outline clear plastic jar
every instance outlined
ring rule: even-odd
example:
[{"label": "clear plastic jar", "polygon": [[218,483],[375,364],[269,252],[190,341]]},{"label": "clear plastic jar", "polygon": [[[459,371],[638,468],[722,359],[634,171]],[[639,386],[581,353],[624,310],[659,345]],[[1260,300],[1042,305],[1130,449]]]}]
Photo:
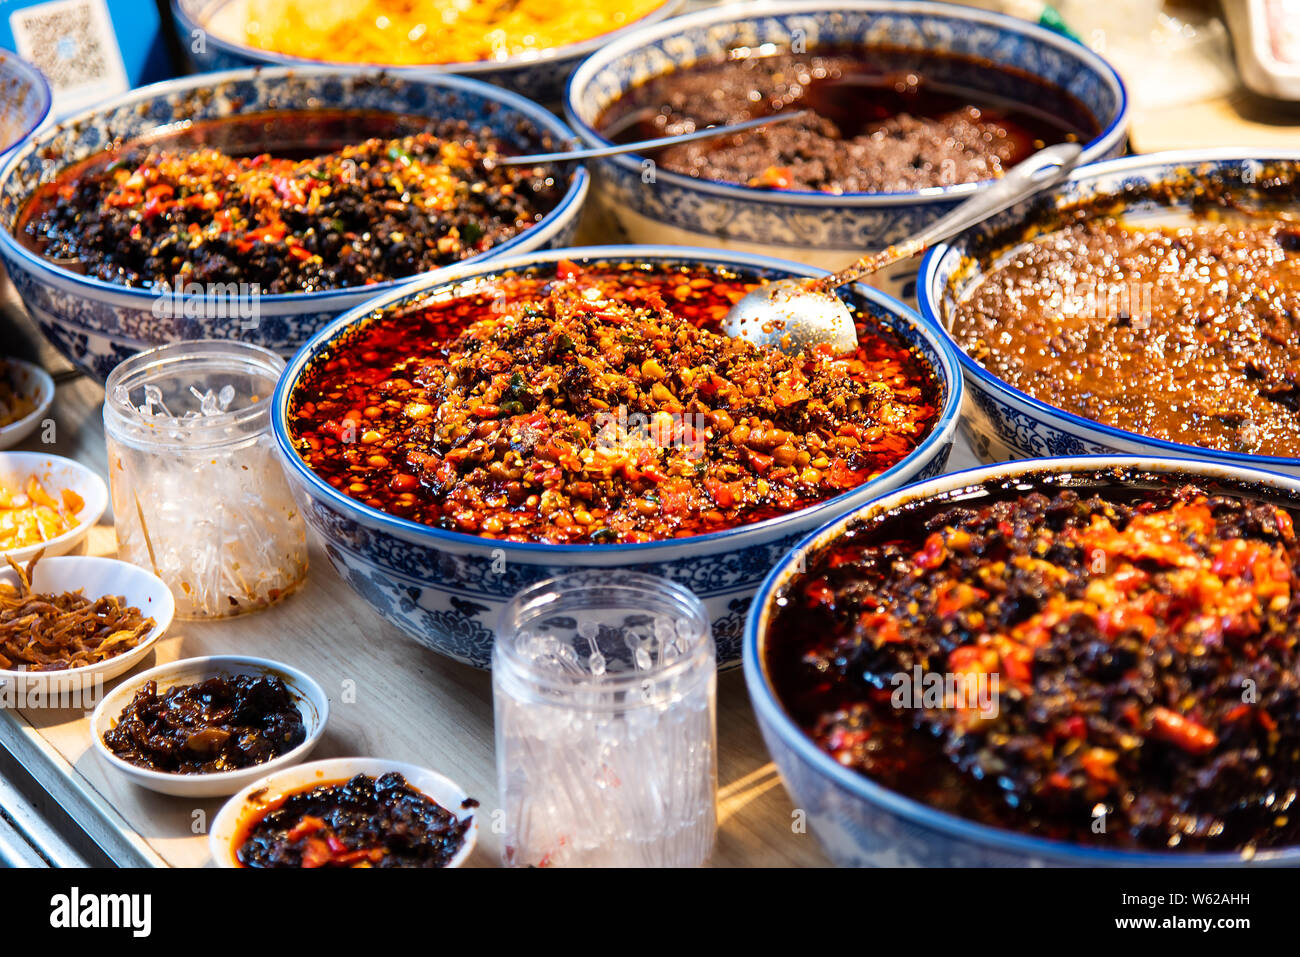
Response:
[{"label": "clear plastic jar", "polygon": [[192,618],[233,616],[268,606],[293,591],[307,576],[306,530],[278,459],[270,429],[270,399],[285,362],[277,355],[256,345],[224,340],[197,340],[156,347],[122,362],[107,378],[104,414],[111,491],[120,558],[154,571],[173,590],[178,616]]},{"label": "clear plastic jar", "polygon": [[554,578],[524,590],[504,609],[492,659],[499,791],[505,815],[504,862],[513,866],[700,866],[709,859],[716,832],[716,676],[714,643],[704,607],[691,592],[667,580],[631,572],[590,570]]}]

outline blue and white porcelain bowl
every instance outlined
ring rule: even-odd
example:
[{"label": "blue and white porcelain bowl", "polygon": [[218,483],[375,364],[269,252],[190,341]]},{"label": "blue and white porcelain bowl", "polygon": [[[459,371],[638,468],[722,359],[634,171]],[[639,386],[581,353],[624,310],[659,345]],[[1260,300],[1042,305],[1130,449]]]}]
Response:
[{"label": "blue and white porcelain bowl", "polygon": [[306,367],[339,337],[380,310],[405,306],[434,294],[451,292],[457,284],[502,272],[570,260],[579,262],[702,263],[763,279],[818,275],[820,271],[785,261],[705,249],[641,246],[604,246],[542,252],[489,264],[459,266],[451,279],[431,278],[386,294],[346,314],[314,337],[290,362],[279,383],[272,404],[272,425],[290,482],[303,507],[306,520],[322,539],[330,561],[346,581],[383,616],[420,642],[448,656],[480,668],[489,667],[495,627],[503,607],[519,590],[547,578],[588,567],[633,570],[666,577],[691,589],[704,602],[717,644],[717,660],[722,668],[739,663],[742,621],[756,586],[792,544],[828,518],[859,505],[879,492],[943,471],[952,447],[961,397],[961,382],[950,348],[910,310],[877,290],[855,285],[845,294],[848,301],[902,336],[934,371],[944,393],[940,416],[928,438],[903,461],[864,486],[798,512],[727,531],[661,542],[601,545],[560,545],[508,542],[437,529],[379,511],[341,493],[317,476],[295,452],[286,427],[290,397]]},{"label": "blue and white porcelain bowl", "polygon": [[[985,253],[980,246],[992,237],[1017,235],[1021,224],[1029,225],[1052,210],[1103,196],[1130,193],[1124,200],[1126,211],[1136,216],[1186,213],[1206,176],[1246,177],[1246,182],[1260,181],[1269,165],[1300,166],[1300,151],[1268,150],[1248,151],[1230,148],[1147,154],[1097,164],[1075,171],[1064,184],[995,216],[946,243],[934,246],[924,257],[917,290],[920,312],[946,336],[955,306],[983,277],[983,268],[998,252]],[[983,368],[953,341],[968,386],[964,426],[978,455],[989,461],[1040,456],[1116,453],[1193,457],[1229,465],[1300,474],[1300,459],[1218,451],[1149,437],[1105,425],[1055,407],[1018,390]],[[1157,198],[1145,194],[1153,185],[1174,184]]]},{"label": "blue and white porcelain bowl", "polygon": [[[42,258],[15,238],[16,225],[32,192],[70,164],[99,152],[117,141],[136,138],[179,122],[214,119],[259,111],[303,109],[348,109],[467,120],[473,128],[485,127],[520,150],[535,150],[543,136],[562,144],[573,137],[565,123],[525,98],[478,81],[449,75],[413,76],[327,67],[295,69],[250,69],[178,79],[144,87],[70,119],[35,136],[13,154],[0,171],[0,256],[25,304],[49,340],[80,369],[101,380],[124,358],[150,346],[186,339],[234,337],[289,355],[337,315],[418,276],[365,286],[306,293],[260,295],[247,315],[233,315],[229,298],[189,294],[176,301],[148,288],[129,288],[81,275]],[[567,191],[540,223],[466,262],[570,243],[589,186],[589,175],[582,165],[569,165]]]},{"label": "blue and white porcelain bowl", "polygon": [[20,144],[44,122],[51,108],[51,91],[43,75],[34,67],[11,52],[0,49],[0,162],[14,148]]},{"label": "blue and white porcelain bowl", "polygon": [[[1019,68],[1071,93],[1094,115],[1103,133],[1086,145],[1082,163],[1122,154],[1126,141],[1127,106],[1124,86],[1111,66],[1079,43],[1018,18],[943,3],[833,0],[818,4],[762,1],[708,9],[641,30],[604,47],[575,70],[565,97],[566,118],[588,144],[599,147],[610,143],[595,130],[597,121],[606,108],[633,87],[665,72],[724,56],[732,48],[769,46],[774,53],[800,42],[810,49],[839,46],[889,46],[971,56]],[[980,188],[976,182],[900,193],[843,193],[755,189],[657,169],[648,183],[644,156],[629,154],[602,159],[593,164],[599,198],[619,219],[632,241],[707,245],[789,258],[827,269],[839,268],[862,255],[904,239],[947,212]],[[909,296],[917,265],[912,263],[870,280],[893,294]]]},{"label": "blue and white porcelain bowl", "polygon": [[1160,473],[1190,473],[1208,480],[1248,482],[1292,499],[1300,494],[1300,481],[1280,474],[1179,459],[1113,456],[1083,456],[1008,463],[951,473],[886,494],[830,522],[806,538],[768,575],[758,590],[745,624],[743,653],[746,684],[765,743],[797,808],[806,812],[811,829],[829,858],[840,866],[1016,867],[1067,866],[1165,866],[1226,867],[1300,864],[1300,847],[1260,850],[1253,854],[1148,852],[1089,847],[996,828],[938,810],[892,790],[844,766],[817,746],[787,713],[775,692],[767,668],[766,644],[775,602],[812,556],[843,535],[848,528],[906,504],[989,481],[1031,474],[1095,472],[1117,467]]},{"label": "blue and white porcelain bowl", "polygon": [[[402,72],[459,74],[501,86],[543,103],[553,103],[559,100],[570,73],[585,57],[623,35],[670,17],[680,9],[686,0],[666,0],[663,4],[643,17],[617,30],[580,42],[528,55],[493,61],[468,61],[393,68]],[[237,36],[242,29],[244,0],[172,0],[171,4],[179,43],[188,51],[197,71],[222,70],[264,64],[277,65],[316,65],[324,62],[264,50],[239,42]]]}]

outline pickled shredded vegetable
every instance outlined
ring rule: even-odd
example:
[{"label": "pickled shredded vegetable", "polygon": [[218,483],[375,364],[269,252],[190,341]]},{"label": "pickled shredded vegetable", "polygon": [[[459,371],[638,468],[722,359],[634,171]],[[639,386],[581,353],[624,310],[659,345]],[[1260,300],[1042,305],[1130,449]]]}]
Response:
[{"label": "pickled shredded vegetable", "polygon": [[0,486],[0,550],[6,551],[19,549],[47,542],[75,528],[80,523],[77,514],[84,506],[84,500],[71,489],[63,489],[54,494],[49,493],[35,475],[29,476],[19,491]]}]

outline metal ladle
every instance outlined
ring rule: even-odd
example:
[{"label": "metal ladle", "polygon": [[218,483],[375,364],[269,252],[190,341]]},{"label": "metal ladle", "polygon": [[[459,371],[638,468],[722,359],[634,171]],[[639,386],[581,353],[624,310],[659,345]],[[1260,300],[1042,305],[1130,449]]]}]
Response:
[{"label": "metal ladle", "polygon": [[750,130],[762,126],[784,123],[810,115],[810,109],[780,113],[722,126],[712,126],[689,133],[628,143],[539,154],[495,158],[490,162],[495,166],[515,166],[598,158],[626,153],[643,151],[714,138]]},{"label": "metal ladle", "polygon": [[854,320],[847,304],[833,292],[836,288],[856,281],[880,269],[916,255],[935,243],[941,242],[1063,179],[1074,168],[1083,149],[1078,143],[1064,143],[1042,149],[914,236],[875,254],[869,255],[836,273],[819,279],[784,279],[761,286],[737,301],[720,325],[724,334],[793,355],[826,343],[836,355],[854,352],[858,344]]}]

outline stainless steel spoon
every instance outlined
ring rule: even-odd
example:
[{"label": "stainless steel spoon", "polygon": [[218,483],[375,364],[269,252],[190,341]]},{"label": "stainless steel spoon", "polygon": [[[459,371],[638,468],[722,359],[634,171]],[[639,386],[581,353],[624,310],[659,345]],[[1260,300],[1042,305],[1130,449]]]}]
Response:
[{"label": "stainless steel spoon", "polygon": [[495,166],[514,166],[597,158],[631,152],[637,152],[718,137],[746,131],[762,126],[783,123],[808,116],[812,111],[801,110],[780,113],[728,125],[708,127],[690,133],[615,145],[529,155],[500,157],[492,161]]},{"label": "stainless steel spoon", "polygon": [[746,339],[756,344],[793,354],[827,343],[836,355],[855,351],[858,342],[853,318],[845,302],[836,295],[834,289],[858,280],[882,268],[918,254],[931,245],[947,239],[1066,177],[1076,164],[1083,149],[1076,143],[1063,143],[1040,150],[919,233],[883,251],[863,258],[837,273],[818,279],[786,279],[767,284],[750,292],[733,306],[720,326],[726,335]]}]

